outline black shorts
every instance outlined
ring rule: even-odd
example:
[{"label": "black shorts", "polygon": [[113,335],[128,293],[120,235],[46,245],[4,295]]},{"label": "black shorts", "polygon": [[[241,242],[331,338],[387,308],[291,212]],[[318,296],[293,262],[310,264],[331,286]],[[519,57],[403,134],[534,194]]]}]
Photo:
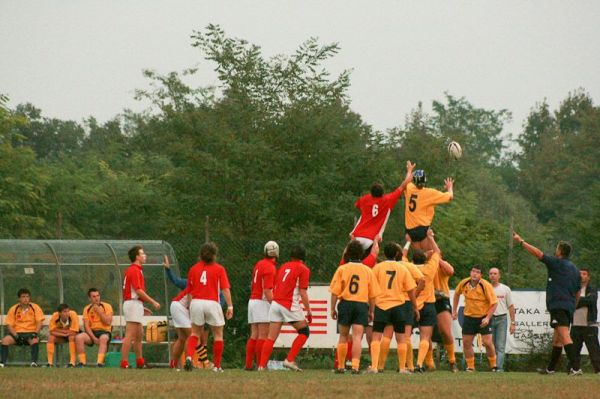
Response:
[{"label": "black shorts", "polygon": [[413,317],[413,327],[418,327],[435,326],[437,323],[437,314],[436,309],[434,303],[425,303],[419,312],[420,317],[418,321]]},{"label": "black shorts", "polygon": [[361,302],[341,300],[337,306],[338,318],[338,323],[343,326],[349,326],[356,324],[366,326],[368,325],[368,320],[369,304]]},{"label": "black shorts", "polygon": [[406,307],[402,304],[385,310],[375,307],[374,316],[373,331],[382,333],[387,325],[392,325],[394,328],[394,332],[399,333],[403,333],[406,324],[411,320],[406,311]]},{"label": "black shorts", "polygon": [[[99,339],[101,336],[107,334],[108,336],[108,342],[110,342],[112,338],[112,336],[111,332],[103,330],[94,330],[92,331],[95,337]],[[95,345],[94,344],[93,341],[89,344],[86,345],[91,346]]]},{"label": "black shorts", "polygon": [[429,226],[417,226],[417,227],[410,229],[405,229],[406,233],[410,236],[412,242],[420,242],[427,238],[427,232],[429,228]]},{"label": "black shorts", "polygon": [[29,344],[28,340],[33,339],[38,337],[38,334],[34,332],[25,332],[21,333],[17,333],[16,336],[11,334],[9,334],[15,341],[16,345],[20,346],[29,345]]},{"label": "black shorts", "polygon": [[436,299],[435,306],[437,315],[445,311],[452,313],[452,307],[450,303],[450,299],[445,297],[443,298]]},{"label": "black shorts", "polygon": [[551,322],[550,324],[553,329],[559,326],[564,326],[568,327],[572,324],[573,318],[573,314],[566,310],[562,309],[558,309],[554,310],[550,310],[550,316]]},{"label": "black shorts", "polygon": [[464,320],[462,330],[462,335],[477,335],[475,334],[487,335],[492,333],[492,328],[490,323],[485,327],[480,327],[481,321],[486,317],[476,317],[464,316]]}]

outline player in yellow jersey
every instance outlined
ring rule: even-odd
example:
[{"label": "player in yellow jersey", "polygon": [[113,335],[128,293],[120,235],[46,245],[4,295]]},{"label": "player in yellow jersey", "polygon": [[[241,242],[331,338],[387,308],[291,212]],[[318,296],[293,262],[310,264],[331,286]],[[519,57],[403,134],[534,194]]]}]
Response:
[{"label": "player in yellow jersey", "polygon": [[434,280],[439,267],[440,251],[434,239],[434,235],[432,230],[428,228],[427,235],[427,245],[433,249],[428,259],[425,252],[419,249],[413,249],[412,258],[413,262],[425,276],[425,287],[417,297],[417,307],[420,313],[420,319],[415,321],[419,328],[419,346],[415,371],[421,373],[425,372],[424,361],[429,349],[434,327],[437,322],[435,303],[435,293],[433,280]]},{"label": "player in yellow jersey", "polygon": [[427,232],[432,223],[434,217],[436,205],[446,203],[452,201],[453,197],[453,179],[449,177],[445,179],[445,187],[447,191],[443,192],[430,188],[425,188],[426,176],[424,170],[416,170],[413,174],[413,182],[408,184],[404,192],[405,198],[405,222],[406,232],[410,237],[414,249],[430,250],[433,248],[427,247]]},{"label": "player in yellow jersey", "polygon": [[84,307],[83,312],[84,331],[76,336],[76,343],[79,362],[76,367],[84,367],[86,363],[85,345],[91,346],[98,345],[97,363],[97,367],[104,367],[105,353],[106,355],[108,344],[111,340],[113,309],[111,305],[101,300],[100,292],[95,288],[88,289],[88,298],[91,303]]},{"label": "player in yellow jersey", "polygon": [[454,269],[450,263],[442,259],[440,259],[438,272],[434,279],[434,285],[436,301],[435,304],[437,316],[437,326],[441,336],[443,344],[447,354],[447,358],[452,372],[457,372],[458,370],[456,363],[454,348],[454,338],[452,332],[452,308],[449,297],[449,287],[448,283],[449,279],[454,273]]},{"label": "player in yellow jersey", "polygon": [[71,310],[69,306],[63,303],[58,306],[57,311],[53,313],[50,319],[48,328],[49,332],[46,349],[48,362],[46,367],[54,367],[54,354],[55,344],[68,343],[69,351],[69,363],[66,367],[75,367],[76,351],[75,337],[80,331],[78,314],[75,311]]},{"label": "player in yellow jersey", "polygon": [[[398,245],[394,243],[387,243],[384,250],[387,260],[378,264],[372,269],[381,290],[381,294],[375,300],[373,335],[371,343],[371,366],[366,373],[375,375],[378,371],[380,348],[380,344],[384,330],[388,326],[392,327],[396,337],[399,363],[399,371],[404,367],[407,350],[405,328],[407,324],[412,324],[413,312],[417,315],[415,290],[417,286],[409,271],[401,264],[396,259],[398,252]],[[405,294],[409,297],[410,302],[405,301]]]},{"label": "player in yellow jersey", "polygon": [[[406,323],[404,331],[406,346],[406,361],[399,364],[398,372],[403,373],[409,373],[407,366],[410,371],[414,370],[412,345],[410,341],[412,333],[412,322],[415,317],[413,308],[416,308],[416,302],[411,300],[406,292],[402,294],[405,301],[405,305],[409,313],[407,319],[411,322]],[[407,243],[403,249],[400,245],[396,243],[396,253],[395,258],[403,268],[407,270],[416,283],[415,297],[424,289],[425,283],[425,278],[422,272],[413,264],[409,262],[406,257],[410,243]],[[392,337],[394,332],[393,326],[390,325],[385,327],[381,341],[378,369],[378,372],[383,372],[388,354]]]},{"label": "player in yellow jersey", "polygon": [[464,279],[456,286],[453,302],[453,319],[457,320],[458,316],[457,306],[461,295],[465,296],[464,315],[464,321],[462,330],[464,355],[467,366],[466,371],[471,372],[475,371],[475,360],[473,346],[473,342],[475,335],[480,334],[485,348],[491,370],[497,372],[495,350],[492,338],[492,331],[490,323],[498,301],[492,285],[481,277],[482,274],[480,266],[473,266],[470,273],[470,277]]},{"label": "player in yellow jersey", "polygon": [[8,356],[8,347],[12,345],[29,345],[31,348],[31,367],[38,367],[39,343],[39,339],[38,335],[41,329],[44,318],[44,314],[41,308],[36,304],[31,301],[31,294],[28,289],[22,288],[17,292],[18,303],[11,307],[6,314],[5,321],[9,333],[3,337],[2,341],[0,363],[0,369],[5,366]]},{"label": "player in yellow jersey", "polygon": [[[340,338],[337,347],[338,367],[342,366],[347,353],[350,328],[352,328],[352,374],[359,374],[361,343],[365,327],[373,318],[375,299],[380,293],[380,289],[371,269],[360,262],[364,251],[360,242],[353,239],[347,246],[345,252],[345,264],[338,267],[330,284],[331,300],[331,318],[338,321]],[[346,369],[338,368],[337,372],[343,373]],[[336,307],[339,297],[339,305]]]}]

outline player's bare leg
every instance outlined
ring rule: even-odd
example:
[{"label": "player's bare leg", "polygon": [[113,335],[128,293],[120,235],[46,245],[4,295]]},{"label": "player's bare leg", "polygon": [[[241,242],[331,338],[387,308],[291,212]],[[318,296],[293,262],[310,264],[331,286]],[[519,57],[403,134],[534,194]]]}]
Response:
[{"label": "player's bare leg", "polygon": [[473,343],[474,339],[474,335],[463,335],[463,349],[466,365],[467,363],[467,371],[475,371],[475,361]]},{"label": "player's bare leg", "polygon": [[103,334],[98,338],[99,342],[98,346],[99,345],[97,357],[97,365],[99,365],[103,366],[105,361],[105,356],[108,349],[109,335],[107,334]]},{"label": "player's bare leg", "polygon": [[438,329],[442,338],[442,340],[452,372],[458,371],[456,364],[455,352],[454,349],[454,340],[452,332],[452,317],[451,313],[447,311],[443,311],[437,315],[437,321]]},{"label": "player's bare leg", "polygon": [[360,364],[360,357],[362,349],[362,340],[364,332],[364,326],[355,323],[352,327],[352,373],[358,373]]},{"label": "player's bare leg", "polygon": [[143,358],[142,349],[143,331],[143,327],[141,323],[137,323],[137,327],[136,331],[135,340],[133,346],[136,358],[136,367],[139,368],[145,367],[145,362]]},{"label": "player's bare leg", "polygon": [[177,328],[177,339],[172,347],[171,360],[171,365],[170,363],[171,368],[176,368],[179,363],[179,359],[184,350],[186,341],[191,333],[191,328]]},{"label": "player's bare leg", "polygon": [[387,325],[384,329],[384,331],[380,340],[380,348],[377,367],[378,372],[383,372],[387,358],[388,357],[391,340],[394,334],[392,325]]},{"label": "player's bare leg", "polygon": [[336,370],[337,373],[344,373],[345,371],[344,365],[348,349],[348,342],[350,339],[350,326],[338,325],[339,331],[338,345],[337,346],[336,351],[338,368]]},{"label": "player's bare leg", "polygon": [[417,359],[417,363],[415,371],[424,372],[423,363],[429,349],[429,343],[430,343],[433,331],[433,326],[419,326],[420,338],[419,347]]},{"label": "player's bare leg", "polygon": [[492,371],[496,371],[496,357],[495,348],[493,342],[493,338],[492,334],[485,334],[487,335],[482,335],[482,343],[486,350],[486,356],[487,356],[490,368]]},{"label": "player's bare leg", "polygon": [[269,325],[267,340],[264,342],[260,359],[258,370],[262,371],[267,369],[267,364],[273,350],[274,343],[278,337],[283,324],[284,323],[278,322],[270,322]]},{"label": "player's bare leg", "polygon": [[310,334],[310,331],[306,320],[302,320],[297,322],[290,324],[295,328],[298,333],[297,337],[294,340],[286,358],[283,363],[284,367],[294,371],[303,371],[296,365],[295,359],[307,340]]},{"label": "player's bare leg", "polygon": [[77,335],[75,338],[77,354],[78,354],[79,364],[85,366],[86,364],[86,360],[85,345],[89,345],[93,342],[89,335],[85,332]]},{"label": "player's bare leg", "polygon": [[130,366],[128,362],[128,357],[131,346],[133,341],[135,341],[138,333],[138,328],[141,327],[141,323],[132,322],[126,322],[125,335],[122,341],[121,356],[121,368],[129,368]]}]

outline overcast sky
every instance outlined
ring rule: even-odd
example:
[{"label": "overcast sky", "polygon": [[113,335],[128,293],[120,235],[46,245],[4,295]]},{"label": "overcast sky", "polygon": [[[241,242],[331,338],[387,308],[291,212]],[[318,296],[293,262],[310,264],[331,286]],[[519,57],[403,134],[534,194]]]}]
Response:
[{"label": "overcast sky", "polygon": [[190,34],[210,23],[220,24],[228,35],[243,38],[262,47],[266,55],[290,54],[306,39],[316,35],[323,43],[338,42],[342,50],[327,67],[333,72],[352,69],[350,93],[353,108],[368,123],[381,130],[401,125],[406,115],[422,101],[428,109],[433,99],[443,99],[444,92],[464,97],[476,106],[496,110],[505,108],[513,112],[514,122],[508,126],[508,132],[518,133],[531,107],[545,98],[555,108],[573,89],[584,88],[600,104],[600,1],[393,1],[389,0],[367,1],[310,1],[260,0],[246,1],[60,0],[52,1],[0,0],[0,92],[9,96],[11,106],[28,101],[41,108],[45,116],[80,121],[89,115],[104,121],[118,114],[125,108],[139,110],[143,107],[133,99],[134,89],[148,87],[141,71],[148,68],[163,73],[199,66],[201,85],[217,84],[212,64],[202,60],[200,52],[190,46]]}]

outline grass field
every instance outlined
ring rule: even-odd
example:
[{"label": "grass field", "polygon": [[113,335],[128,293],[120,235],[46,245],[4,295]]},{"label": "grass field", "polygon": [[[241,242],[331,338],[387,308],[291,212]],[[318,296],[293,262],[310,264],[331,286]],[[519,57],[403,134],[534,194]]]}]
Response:
[{"label": "grass field", "polygon": [[275,371],[262,373],[230,370],[218,374],[208,371],[181,372],[165,369],[137,370],[103,369],[36,369],[16,367],[0,369],[0,399],[37,397],[84,398],[96,397],[109,398],[224,398],[271,397],[294,398],[330,397],[338,399],[359,397],[376,399],[396,397],[417,398],[442,398],[457,397],[466,398],[557,398],[570,397],[576,398],[593,397],[600,392],[600,375],[587,374],[579,377],[569,377],[564,373],[548,376],[531,373],[507,373],[497,374],[486,372],[453,374],[446,371],[438,371],[421,375],[399,375],[391,371],[376,375],[337,375],[325,370],[307,370],[301,373],[286,371]]}]

